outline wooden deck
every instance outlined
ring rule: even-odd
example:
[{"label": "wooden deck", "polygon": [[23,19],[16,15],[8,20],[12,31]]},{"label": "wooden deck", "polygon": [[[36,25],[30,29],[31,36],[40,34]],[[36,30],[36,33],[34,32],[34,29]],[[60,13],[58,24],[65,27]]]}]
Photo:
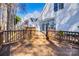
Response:
[{"label": "wooden deck", "polygon": [[[22,39],[17,42],[8,44],[4,44],[2,47],[2,49],[0,49],[0,55],[3,56],[8,56],[6,55],[11,56],[73,56],[71,55],[78,56],[79,54],[79,45],[75,44],[72,42],[71,43],[65,40],[59,39],[59,40],[55,37],[57,37],[54,32],[54,34],[52,33],[48,35],[50,36],[48,40],[46,36],[44,33],[37,31],[34,33],[35,32],[31,33],[33,35],[28,36],[29,37],[31,38],[28,38],[27,37],[27,34],[25,34],[25,38],[27,38],[27,39]],[[73,35],[74,39],[75,39],[75,38]]]}]

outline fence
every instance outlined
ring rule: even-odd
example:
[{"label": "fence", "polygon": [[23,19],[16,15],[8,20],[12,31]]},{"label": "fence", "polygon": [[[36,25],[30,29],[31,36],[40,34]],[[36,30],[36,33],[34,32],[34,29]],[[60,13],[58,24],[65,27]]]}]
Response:
[{"label": "fence", "polygon": [[[28,30],[7,30],[9,31],[4,31],[0,32],[0,45],[3,44],[7,44],[16,42],[21,40],[28,39],[32,38],[31,37],[31,30],[27,31]],[[29,37],[30,37],[31,38],[29,38]]]},{"label": "fence", "polygon": [[28,28],[30,27],[26,28],[26,30],[9,30],[0,32],[0,45],[3,44],[7,44],[17,42],[17,41],[25,39],[30,40],[32,36],[33,36],[35,32],[35,28]]},{"label": "fence", "polygon": [[65,41],[63,40],[76,43],[77,42],[78,44],[79,40],[79,32],[66,31],[54,31],[50,30],[49,29],[48,34],[49,39],[57,39],[61,41]]},{"label": "fence", "polygon": [[3,43],[10,43],[15,42],[19,40],[24,39],[24,34],[27,32],[24,30],[11,30],[7,31],[3,31]]},{"label": "fence", "polygon": [[[4,31],[0,32],[0,45],[3,44],[11,43],[16,42],[20,40],[21,40],[25,39],[30,40],[31,38],[34,34],[33,35],[34,31],[35,30],[11,30],[7,31]],[[54,31],[48,30],[48,35],[45,35],[49,37],[46,39],[55,39],[63,41],[65,40],[66,41],[75,42],[79,42],[79,32],[75,32],[67,31]]]}]

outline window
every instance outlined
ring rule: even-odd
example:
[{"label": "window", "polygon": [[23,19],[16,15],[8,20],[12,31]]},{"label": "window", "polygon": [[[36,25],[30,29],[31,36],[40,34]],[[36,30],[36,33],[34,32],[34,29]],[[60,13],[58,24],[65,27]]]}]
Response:
[{"label": "window", "polygon": [[54,3],[54,10],[55,12],[58,11],[58,3]]},{"label": "window", "polygon": [[54,10],[55,12],[59,10],[64,8],[64,4],[62,3],[54,3]]},{"label": "window", "polygon": [[64,4],[63,3],[59,3],[59,9],[63,9],[64,8]]}]

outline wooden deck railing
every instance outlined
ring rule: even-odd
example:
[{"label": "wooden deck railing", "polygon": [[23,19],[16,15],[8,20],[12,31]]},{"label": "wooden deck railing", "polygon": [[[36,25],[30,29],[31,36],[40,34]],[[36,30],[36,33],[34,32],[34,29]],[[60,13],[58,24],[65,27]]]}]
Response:
[{"label": "wooden deck railing", "polygon": [[56,31],[48,30],[48,35],[49,39],[57,39],[63,41],[65,40],[66,41],[72,42],[77,43],[75,42],[79,43],[79,32],[66,31]]},{"label": "wooden deck railing", "polygon": [[[0,45],[3,44],[11,43],[16,42],[20,40],[27,39],[31,39],[32,35],[33,37],[32,33],[33,35],[32,31],[34,30],[11,30],[7,31],[4,31],[0,32]],[[75,42],[79,42],[79,32],[75,32],[67,31],[56,31],[48,30],[48,35],[46,35],[50,38],[48,39],[57,39],[62,41],[66,40],[65,41]]]},{"label": "wooden deck railing", "polygon": [[27,32],[24,30],[10,30],[8,31],[3,31],[3,43],[10,43],[18,41],[22,39],[23,41],[24,37],[24,34]]},{"label": "wooden deck railing", "polygon": [[17,41],[25,39],[30,40],[33,35],[33,34],[35,31],[36,30],[32,30],[28,29],[29,30],[12,30],[4,31],[0,32],[0,45],[3,44],[7,44],[17,42]]},{"label": "wooden deck railing", "polygon": [[[31,36],[31,33],[30,33],[31,31],[29,30],[28,32],[27,30],[8,30],[8,31],[2,31],[2,32],[0,32],[0,46],[1,44],[9,44],[9,43],[13,43],[19,41],[19,40],[29,39],[27,37]],[[26,36],[28,36],[26,37]]]}]

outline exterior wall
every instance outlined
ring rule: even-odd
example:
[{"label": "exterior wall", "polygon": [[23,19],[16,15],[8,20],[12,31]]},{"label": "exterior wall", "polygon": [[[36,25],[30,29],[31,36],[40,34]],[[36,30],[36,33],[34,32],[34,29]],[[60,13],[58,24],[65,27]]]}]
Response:
[{"label": "exterior wall", "polygon": [[66,3],[64,5],[64,9],[60,10],[56,13],[56,29],[58,30],[71,31],[79,31],[78,26],[79,26],[78,22],[79,24],[79,6],[78,8],[79,4],[78,3],[74,4],[76,3],[68,3],[70,4]]},{"label": "exterior wall", "polygon": [[42,21],[39,23],[40,27],[41,32],[42,31],[46,31],[46,26],[48,26],[48,29],[55,29],[55,19],[48,19],[50,18],[46,19],[45,21]]},{"label": "exterior wall", "polygon": [[0,14],[0,20],[1,30],[13,30],[14,28],[14,27],[15,19],[14,21],[16,9],[15,6],[17,4],[8,4],[10,5],[3,3],[1,3],[0,10],[1,11]]},{"label": "exterior wall", "polygon": [[1,9],[0,18],[0,22],[1,30],[6,30],[7,17],[7,10],[6,12],[7,8],[5,7],[8,7],[4,4],[1,4],[0,11]]},{"label": "exterior wall", "polygon": [[54,18],[56,22],[56,29],[57,31],[61,30],[66,31],[79,31],[79,27],[78,29],[79,23],[79,4],[77,3],[64,3],[64,8],[59,10],[55,12],[54,11],[54,3],[50,4],[46,4],[41,14],[43,14],[39,17],[43,17],[39,19],[41,20],[45,20],[47,18]]},{"label": "exterior wall", "polygon": [[51,27],[50,25],[52,25],[53,29],[55,29],[55,20],[53,20],[55,16],[54,9],[53,11],[54,7],[54,4],[48,3],[47,3],[43,9],[43,11],[41,13],[40,17],[38,18],[40,21],[40,25],[39,23],[40,27],[41,32],[42,31],[46,31],[46,24],[50,23],[49,24],[48,26]]},{"label": "exterior wall", "polygon": [[55,16],[53,8],[54,8],[54,5],[49,3],[47,3],[43,9],[43,11],[41,13],[40,17],[37,19],[42,20],[44,20],[48,18],[53,18]]}]

